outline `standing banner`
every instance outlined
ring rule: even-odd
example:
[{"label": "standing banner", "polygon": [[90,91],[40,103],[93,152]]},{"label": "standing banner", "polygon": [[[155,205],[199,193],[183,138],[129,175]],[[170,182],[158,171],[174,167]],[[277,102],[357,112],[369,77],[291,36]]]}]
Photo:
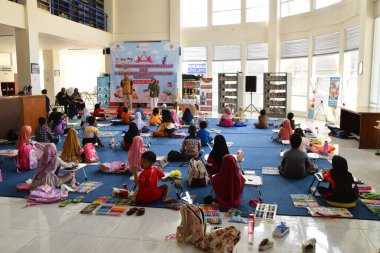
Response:
[{"label": "standing banner", "polygon": [[307,117],[310,120],[314,120],[314,112],[316,104],[317,94],[319,79],[318,77],[318,79],[314,81],[312,79],[310,85],[309,101],[309,105]]},{"label": "standing banner", "polygon": [[[339,77],[330,77],[329,93],[328,106],[329,108],[328,113],[328,117],[329,121],[331,121],[335,122],[335,119],[337,115],[337,109],[339,93],[340,82],[341,78]],[[332,117],[332,118],[329,117],[331,113]]]},{"label": "standing banner", "polygon": [[102,108],[107,108],[109,107],[110,99],[109,79],[109,77],[107,76],[103,76],[105,77],[97,77],[97,99],[98,103],[100,103]]},{"label": "standing banner", "polygon": [[176,92],[178,84],[179,44],[166,42],[143,42],[141,43],[113,43],[111,46],[111,70],[110,105],[115,106],[120,102],[124,102],[120,84],[125,72],[133,80],[132,103],[149,103],[150,101],[148,86],[152,77],[156,78],[159,88],[159,92],[158,103],[175,103]]},{"label": "standing banner", "polygon": [[207,113],[211,113],[212,111],[212,78],[201,78],[200,89],[200,106],[199,110],[202,112]]}]

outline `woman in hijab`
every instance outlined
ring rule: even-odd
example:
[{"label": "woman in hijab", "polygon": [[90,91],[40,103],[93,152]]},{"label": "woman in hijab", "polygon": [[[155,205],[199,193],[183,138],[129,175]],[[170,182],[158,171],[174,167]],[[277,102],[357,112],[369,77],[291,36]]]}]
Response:
[{"label": "woman in hijab", "polygon": [[141,132],[141,131],[146,125],[142,119],[142,116],[140,112],[136,112],[135,114],[135,118],[134,122],[135,122],[139,131]]},{"label": "woman in hijab", "polygon": [[32,130],[31,126],[28,126],[24,125],[26,126],[22,126],[19,132],[17,141],[16,142],[16,148],[19,149],[24,145],[26,145],[30,144],[30,142]]},{"label": "woman in hijab", "polygon": [[194,119],[193,115],[190,110],[190,108],[186,108],[183,114],[182,121],[183,119],[183,125],[192,125],[194,123]]},{"label": "woman in hijab", "polygon": [[83,114],[81,118],[81,126],[82,128],[84,124],[87,123],[87,120],[89,116],[90,118],[91,114],[88,108],[86,106],[83,110]]},{"label": "woman in hijab", "polygon": [[170,113],[171,113],[171,117],[175,124],[181,125],[180,124],[180,122],[179,122],[177,114],[175,110],[171,110]]},{"label": "woman in hijab", "polygon": [[169,137],[174,130],[175,130],[174,124],[174,120],[172,119],[171,114],[169,110],[163,109],[162,112],[162,120],[160,129],[154,132],[153,131],[153,136],[158,137]]},{"label": "woman in hijab", "polygon": [[224,112],[224,113],[221,118],[218,125],[226,127],[231,127],[235,125],[234,118],[230,107],[225,107]]},{"label": "woman in hijab", "polygon": [[359,195],[357,187],[352,187],[353,182],[354,183],[352,174],[348,171],[348,167],[346,159],[337,155],[332,158],[332,166],[333,168],[326,172],[323,172],[323,179],[330,184],[328,188],[322,186],[318,187],[318,191],[320,195],[328,200],[336,202],[346,203],[350,203],[355,201]]},{"label": "woman in hijab", "polygon": [[125,133],[124,138],[124,149],[127,151],[129,151],[133,141],[133,138],[136,136],[140,136],[140,134],[137,126],[135,122],[131,122],[129,126],[129,128],[127,132]]},{"label": "woman in hijab", "polygon": [[221,167],[223,157],[228,154],[229,154],[229,152],[225,139],[223,135],[216,135],[215,139],[214,140],[214,144],[212,149],[207,160],[208,163],[211,164],[211,169],[208,165],[208,171],[209,175],[214,175],[212,174],[218,173]]},{"label": "woman in hijab", "polygon": [[75,129],[70,129],[68,132],[66,139],[63,145],[61,156],[60,156],[62,160],[66,162],[70,162],[79,163],[83,161],[83,157],[81,155],[83,154],[83,150],[80,145],[77,132]]},{"label": "woman in hijab", "polygon": [[75,163],[66,163],[61,160],[57,155],[57,151],[56,147],[54,143],[49,143],[44,148],[42,157],[38,163],[37,171],[33,179],[31,188],[32,190],[42,185],[48,185],[53,188],[59,188],[62,183],[66,183],[71,181],[74,177],[73,173],[68,173],[64,175],[59,175],[58,173],[60,167],[67,168],[72,167],[76,165]]},{"label": "woman in hijab", "polygon": [[291,127],[290,121],[288,119],[284,119],[282,123],[282,126],[279,131],[278,136],[279,141],[284,140],[290,140],[290,136],[292,135],[293,131]]},{"label": "woman in hijab", "polygon": [[146,147],[145,149],[144,147],[143,140],[140,136],[136,136],[133,138],[133,142],[128,152],[128,168],[131,173],[133,173],[133,170],[136,166],[137,170],[140,170],[141,168],[141,157],[143,153],[147,151]]},{"label": "woman in hijab", "polygon": [[240,196],[243,190],[245,181],[238,168],[236,160],[233,155],[229,154],[223,157],[221,168],[219,172],[211,178],[211,183],[216,196],[217,200],[221,208],[235,208],[240,205],[241,201],[241,197]]}]

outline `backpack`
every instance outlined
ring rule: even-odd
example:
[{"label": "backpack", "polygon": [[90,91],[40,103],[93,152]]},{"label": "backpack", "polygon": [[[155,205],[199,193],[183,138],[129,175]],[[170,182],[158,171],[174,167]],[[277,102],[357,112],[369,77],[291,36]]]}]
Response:
[{"label": "backpack", "polygon": [[168,160],[168,161],[173,162],[186,161],[188,160],[186,155],[183,154],[177,151],[173,150],[171,150],[168,154],[167,156]]},{"label": "backpack", "polygon": [[25,171],[37,168],[38,162],[35,146],[28,144],[20,147],[18,151],[17,160],[17,169],[20,170]]},{"label": "backpack", "polygon": [[182,138],[186,137],[186,133],[182,131],[176,131],[172,133],[171,136],[173,138]]},{"label": "backpack", "polygon": [[47,204],[50,203],[56,203],[62,200],[63,199],[67,198],[68,194],[67,192],[60,189],[50,187],[50,189],[46,191],[45,188],[47,188],[43,185],[42,185],[40,186],[39,186],[35,189],[31,191],[29,196],[28,199],[29,205],[45,203]]},{"label": "backpack", "polygon": [[92,143],[88,143],[84,145],[84,149],[85,161],[87,163],[92,163],[97,162],[99,158],[98,157],[97,153],[95,149],[95,145]]},{"label": "backpack", "polygon": [[177,228],[176,235],[177,242],[186,243],[190,243],[194,244],[198,242],[203,239],[206,234],[206,226],[204,214],[202,210],[198,207],[192,204],[187,204],[185,205],[181,205],[180,212],[182,218],[181,223]]},{"label": "backpack", "polygon": [[99,163],[99,165],[98,165],[101,172],[109,174],[120,174],[128,172],[127,166],[124,162],[118,161],[113,161],[115,162],[103,163]]},{"label": "backpack", "polygon": [[190,162],[190,166],[188,172],[188,183],[189,187],[202,187],[207,186],[210,180],[205,166],[203,162],[200,160],[191,159]]}]

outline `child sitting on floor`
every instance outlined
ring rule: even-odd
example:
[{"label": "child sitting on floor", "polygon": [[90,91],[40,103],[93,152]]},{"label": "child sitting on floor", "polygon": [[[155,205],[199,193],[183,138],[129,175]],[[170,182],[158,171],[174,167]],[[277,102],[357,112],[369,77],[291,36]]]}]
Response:
[{"label": "child sitting on floor", "polygon": [[124,105],[125,104],[121,102],[120,101],[119,106],[117,109],[117,118],[120,119],[122,118],[123,109]]},{"label": "child sitting on floor", "polygon": [[67,124],[66,120],[66,116],[62,113],[59,113],[55,114],[55,117],[53,121],[53,125],[52,127],[55,134],[63,135],[65,132],[65,127]]},{"label": "child sitting on floor", "polygon": [[162,170],[158,169],[157,167],[152,165],[156,162],[156,154],[150,151],[146,151],[141,157],[141,166],[143,170],[141,174],[138,177],[138,168],[134,166],[133,170],[134,180],[137,185],[138,183],[138,190],[136,196],[136,201],[140,203],[151,203],[157,201],[161,199],[165,201],[168,201],[167,197],[168,193],[168,185],[157,186],[157,182],[165,175]]},{"label": "child sitting on floor", "polygon": [[174,122],[171,116],[171,114],[169,110],[163,109],[162,112],[162,120],[161,125],[159,130],[153,132],[153,136],[158,137],[169,137],[175,130]]},{"label": "child sitting on floor", "polygon": [[206,166],[207,171],[210,176],[216,173],[218,173],[221,167],[223,157],[228,154],[229,154],[229,150],[225,139],[223,135],[222,135],[217,134],[215,138],[213,147],[208,157],[207,162],[208,163]]},{"label": "child sitting on floor", "polygon": [[35,135],[35,140],[38,142],[46,143],[50,143],[52,138],[52,133],[50,129],[47,125],[47,121],[45,117],[39,117],[38,122],[39,122],[39,126],[36,128]]},{"label": "child sitting on floor", "polygon": [[294,133],[300,135],[302,139],[302,142],[299,148],[302,151],[306,153],[308,148],[310,144],[310,143],[309,139],[305,137],[303,130],[300,128],[296,128],[295,130],[294,128]]},{"label": "child sitting on floor", "polygon": [[352,187],[353,182],[354,183],[352,174],[348,171],[348,167],[346,159],[337,155],[332,158],[332,166],[333,168],[323,173],[323,177],[324,181],[328,182],[329,186],[328,188],[320,186],[318,187],[318,191],[320,195],[328,200],[336,202],[346,203],[350,203],[356,200],[359,195],[357,187]]},{"label": "child sitting on floor", "polygon": [[158,108],[154,108],[150,119],[149,124],[151,126],[156,126],[160,124],[161,124],[162,117],[161,116],[159,112]]},{"label": "child sitting on floor", "polygon": [[282,140],[289,140],[293,132],[291,127],[290,122],[288,119],[284,119],[282,123],[282,126],[279,131],[277,137],[272,140],[279,143],[282,143]]},{"label": "child sitting on floor", "polygon": [[75,129],[70,129],[68,132],[67,136],[63,145],[61,154],[60,158],[65,162],[72,162],[79,163],[83,161],[84,153],[83,154],[84,151],[80,145],[77,132]]},{"label": "child sitting on floor", "polygon": [[144,112],[144,111],[141,104],[139,103],[138,103],[136,108],[135,111],[135,116],[138,111],[141,115],[142,116],[142,120],[145,120],[147,116]]},{"label": "child sitting on floor", "polygon": [[287,178],[293,178],[297,179],[304,178],[310,170],[310,162],[308,157],[305,152],[299,150],[299,147],[302,141],[302,137],[297,134],[291,134],[290,140],[291,150],[284,153],[283,158],[281,164],[279,168],[280,174]]},{"label": "child sitting on floor", "polygon": [[90,116],[88,119],[88,123],[89,125],[84,128],[83,133],[83,138],[82,142],[83,146],[88,143],[92,143],[94,144],[98,143],[99,148],[100,147],[104,147],[99,137],[98,138],[99,132],[99,131],[97,127],[97,121],[95,117],[94,116]]},{"label": "child sitting on floor", "polygon": [[293,131],[295,128],[295,120],[292,118],[294,118],[294,114],[291,112],[290,111],[287,115],[287,118],[290,122],[290,124]]},{"label": "child sitting on floor", "polygon": [[182,119],[182,125],[190,125],[194,124],[194,119],[193,115],[190,110],[190,108],[186,108],[183,114]]},{"label": "child sitting on floor", "polygon": [[200,139],[196,136],[197,129],[194,125],[190,125],[188,130],[189,136],[186,137],[182,143],[181,147],[180,152],[184,154],[189,160],[193,158],[196,159],[202,156],[203,152],[202,150],[201,152],[201,143]]},{"label": "child sitting on floor", "polygon": [[174,124],[180,125],[180,124],[176,110],[174,110],[174,109],[170,111],[171,117],[174,122]]},{"label": "child sitting on floor", "polygon": [[237,113],[235,113],[235,116],[234,121],[238,123],[243,123],[247,121],[247,120],[244,113],[244,107],[242,106],[240,106]]},{"label": "child sitting on floor", "polygon": [[100,104],[101,103],[97,103],[96,105],[95,103],[93,115],[95,117],[105,117],[105,114],[103,109],[101,109]]},{"label": "child sitting on floor", "polygon": [[147,150],[144,146],[143,140],[141,136],[134,136],[132,144],[128,152],[128,168],[131,173],[133,173],[133,168],[137,167],[137,170],[141,170],[141,158],[142,154],[146,152]]},{"label": "child sitting on floor", "polygon": [[132,144],[134,136],[140,136],[140,133],[135,122],[131,122],[129,126],[129,128],[127,132],[125,133],[124,138],[124,149],[128,152]]},{"label": "child sitting on floor", "polygon": [[207,130],[206,129],[208,125],[206,121],[201,121],[199,125],[200,129],[197,133],[197,137],[200,138],[202,146],[207,146],[211,143],[213,139],[210,135],[209,131]]},{"label": "child sitting on floor", "polygon": [[264,109],[260,110],[260,115],[258,117],[258,123],[254,123],[254,126],[258,129],[266,129],[268,126],[268,116],[266,116],[266,111],[267,110]]},{"label": "child sitting on floor", "polygon": [[221,118],[219,122],[219,125],[225,127],[231,127],[235,125],[234,119],[234,115],[233,117],[231,109],[230,107],[225,107],[224,112],[224,113]]},{"label": "child sitting on floor", "polygon": [[124,124],[130,124],[131,120],[132,122],[132,117],[128,111],[128,108],[127,107],[123,107],[123,112],[121,116],[122,122]]},{"label": "child sitting on floor", "polygon": [[88,108],[86,106],[83,110],[83,113],[81,119],[81,127],[85,128],[83,127],[87,126],[84,124],[88,124],[88,119],[91,115],[91,114]]}]

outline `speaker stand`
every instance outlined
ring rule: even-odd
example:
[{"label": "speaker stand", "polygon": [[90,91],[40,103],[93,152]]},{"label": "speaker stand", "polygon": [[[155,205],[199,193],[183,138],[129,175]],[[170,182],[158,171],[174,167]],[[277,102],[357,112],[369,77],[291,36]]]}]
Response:
[{"label": "speaker stand", "polygon": [[251,113],[255,111],[254,110],[259,113],[258,109],[253,105],[252,100],[252,92],[250,92],[251,99],[249,100],[251,100],[249,105],[245,108],[244,112],[248,111],[249,112]]}]

